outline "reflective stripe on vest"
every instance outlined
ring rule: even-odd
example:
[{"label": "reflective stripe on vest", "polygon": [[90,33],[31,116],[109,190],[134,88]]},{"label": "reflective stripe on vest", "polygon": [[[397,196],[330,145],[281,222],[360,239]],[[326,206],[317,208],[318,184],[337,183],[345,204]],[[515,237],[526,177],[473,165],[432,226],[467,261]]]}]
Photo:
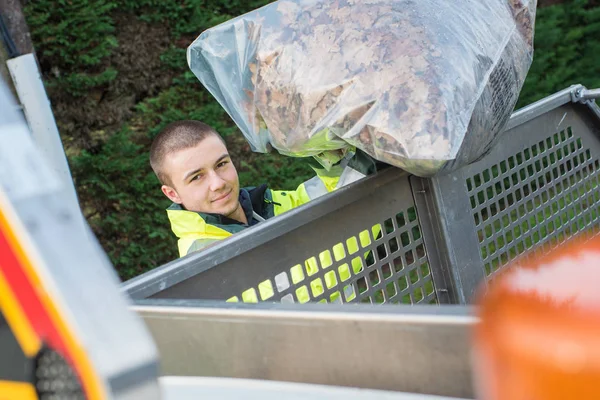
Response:
[{"label": "reflective stripe on vest", "polygon": [[303,185],[310,199],[313,200],[326,194],[329,193],[326,186],[318,175],[303,183]]},{"label": "reflective stripe on vest", "polygon": [[[326,176],[316,176],[310,179],[303,184],[307,193],[312,201],[330,192],[357,181],[367,176],[351,167],[346,167],[339,177],[335,178]],[[330,190],[324,181],[326,180],[330,188],[334,182],[335,186]]]},{"label": "reflective stripe on vest", "polygon": [[[205,223],[201,216],[194,212],[183,210],[167,210],[167,214],[171,224],[171,229],[178,238],[178,249],[180,257],[187,255],[194,244],[197,240],[206,241],[208,246],[208,241],[216,241],[224,239],[232,235],[231,233],[209,224]],[[198,242],[195,248],[199,247],[202,242]]]},{"label": "reflective stripe on vest", "polygon": [[[215,243],[219,242],[223,240],[223,238],[218,239],[214,239],[203,238],[199,239],[191,239],[193,240],[192,244],[188,247],[186,252],[185,255],[201,250]],[[186,247],[185,243],[183,247]]]},{"label": "reflective stripe on vest", "polygon": [[340,188],[347,185],[366,177],[366,175],[350,167],[346,167],[343,171],[336,186],[336,189]]}]

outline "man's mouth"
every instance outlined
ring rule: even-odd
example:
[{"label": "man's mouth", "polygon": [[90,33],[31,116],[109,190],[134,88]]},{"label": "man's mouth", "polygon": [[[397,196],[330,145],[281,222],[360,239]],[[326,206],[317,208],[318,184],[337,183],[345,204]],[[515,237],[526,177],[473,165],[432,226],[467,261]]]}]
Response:
[{"label": "man's mouth", "polygon": [[219,202],[228,199],[232,191],[232,189],[224,194],[212,200],[213,204],[215,202]]}]

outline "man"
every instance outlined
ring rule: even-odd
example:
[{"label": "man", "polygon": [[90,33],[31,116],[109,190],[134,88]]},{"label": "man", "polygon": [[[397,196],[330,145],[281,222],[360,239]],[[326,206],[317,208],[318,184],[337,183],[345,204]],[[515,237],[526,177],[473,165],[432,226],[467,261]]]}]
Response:
[{"label": "man", "polygon": [[[178,246],[180,257],[202,249],[260,222],[280,214],[363,177],[374,170],[375,166],[371,159],[360,153],[348,152],[337,155],[327,154],[335,160],[326,168],[319,165],[312,165],[318,176],[300,185],[295,191],[277,191],[269,189],[266,184],[256,187],[240,188],[237,172],[223,140],[217,132],[209,126],[199,121],[180,121],[169,124],[155,139],[150,150],[150,164],[162,184],[161,190],[173,203],[167,210],[172,230],[178,238]],[[272,287],[264,282],[258,284],[260,296],[264,299],[273,296]],[[341,281],[346,281],[352,276],[348,264],[337,267]],[[314,295],[325,292],[320,278],[309,282]],[[308,275],[314,275],[319,268],[313,258],[304,262]],[[318,254],[322,265],[331,265],[333,261],[328,250]],[[304,275],[301,268],[294,267],[290,271],[293,281],[303,280]],[[352,285],[344,285],[342,289],[348,301],[356,297]],[[364,268],[359,258],[354,258],[351,264],[355,274]],[[256,302],[259,298],[253,293],[242,294],[242,302]],[[334,257],[341,260],[345,255],[342,245],[334,247]],[[338,285],[337,278],[327,275],[324,283],[330,288]],[[369,234],[365,231],[359,236],[362,245],[370,243]],[[310,301],[308,293],[297,294],[298,301],[302,303]],[[348,252],[353,253],[358,252],[358,244],[348,244]],[[330,296],[330,301],[336,301],[341,295],[339,291]],[[379,233],[378,228],[374,228],[375,236]],[[229,301],[237,301],[237,297],[232,297]],[[361,166],[365,173],[359,172]]]},{"label": "man", "polygon": [[256,187],[240,188],[237,172],[222,138],[213,128],[199,121],[186,120],[171,123],[155,138],[150,150],[150,165],[162,184],[161,190],[173,203],[167,210],[172,229],[178,239],[178,249],[181,257],[204,248],[258,223],[296,207],[366,175],[346,165],[352,157],[345,158],[327,173],[324,169],[315,168],[320,178],[316,177],[302,184],[294,191],[277,191],[269,189],[266,184]]},{"label": "man", "polygon": [[197,121],[178,121],[169,125],[155,138],[150,151],[150,165],[162,183],[161,190],[173,203],[167,210],[173,232],[179,238],[178,245],[180,257],[199,250],[215,242],[306,202],[310,200],[305,191],[285,192],[269,190],[266,185],[253,188],[240,188],[238,175],[224,142],[218,133],[204,123]]}]

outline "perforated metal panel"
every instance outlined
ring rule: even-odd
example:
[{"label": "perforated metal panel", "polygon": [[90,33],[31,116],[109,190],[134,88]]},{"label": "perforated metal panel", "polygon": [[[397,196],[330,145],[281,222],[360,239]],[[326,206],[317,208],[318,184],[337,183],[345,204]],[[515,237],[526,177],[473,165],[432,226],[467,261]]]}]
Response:
[{"label": "perforated metal panel", "polygon": [[[395,169],[390,169],[355,185],[343,188],[334,196],[326,196],[310,204],[263,223],[217,245],[187,262],[188,269],[184,272],[180,261],[148,276],[148,287],[138,280],[138,288],[155,298],[196,298],[251,302],[262,301],[303,302],[347,302],[424,304],[437,303],[436,287],[421,229],[407,174]],[[251,249],[244,251],[231,246],[254,244]],[[213,257],[226,257],[217,263]],[[177,269],[179,276],[172,274]]]},{"label": "perforated metal panel", "polygon": [[491,277],[502,267],[524,253],[530,254],[535,249],[543,251],[556,246],[579,232],[597,232],[599,226],[600,196],[598,185],[599,161],[593,157],[589,147],[584,147],[583,139],[575,135],[570,126],[530,146],[466,179],[467,186],[486,276]]},{"label": "perforated metal panel", "polygon": [[444,244],[440,258],[442,262],[452,266],[451,270],[460,301],[468,302],[481,281],[493,279],[497,272],[517,258],[546,252],[576,235],[594,235],[600,231],[600,192],[598,188],[600,170],[599,153],[600,121],[596,108],[581,104],[568,103],[552,109],[521,124],[512,126],[504,135],[497,145],[485,158],[450,175],[433,179],[422,185],[430,189],[429,200],[424,202],[440,210],[444,207],[446,213],[440,212],[440,221],[425,224],[438,226],[434,233]]},{"label": "perforated metal panel", "polygon": [[229,300],[250,302],[279,300],[283,302],[335,302],[339,303],[356,301],[368,303],[436,303],[436,299],[433,282],[419,226],[415,206],[400,210],[383,221],[366,229],[353,231],[341,242],[333,243],[324,250],[305,260],[288,268],[242,292],[240,296],[234,296]]}]

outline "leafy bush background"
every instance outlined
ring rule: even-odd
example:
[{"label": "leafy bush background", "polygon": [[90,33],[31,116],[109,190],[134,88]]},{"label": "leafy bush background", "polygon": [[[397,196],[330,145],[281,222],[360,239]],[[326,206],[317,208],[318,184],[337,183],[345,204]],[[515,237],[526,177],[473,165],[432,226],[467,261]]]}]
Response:
[{"label": "leafy bush background", "polygon": [[[170,231],[165,212],[168,202],[160,192],[158,182],[149,168],[147,152],[152,139],[168,122],[184,118],[199,119],[213,126],[225,137],[237,165],[243,186],[267,182],[273,187],[291,189],[312,175],[304,160],[287,158],[276,154],[263,155],[253,153],[226,113],[188,70],[184,50],[203,30],[268,3],[263,0],[34,0],[26,3],[25,12],[52,105],[75,181],[84,214],[123,280],[177,258],[175,239]],[[596,0],[570,0],[538,10],[535,59],[519,101],[521,107],[575,83],[581,83],[589,87],[600,87],[600,3]],[[540,6],[560,0],[539,1]]]}]

